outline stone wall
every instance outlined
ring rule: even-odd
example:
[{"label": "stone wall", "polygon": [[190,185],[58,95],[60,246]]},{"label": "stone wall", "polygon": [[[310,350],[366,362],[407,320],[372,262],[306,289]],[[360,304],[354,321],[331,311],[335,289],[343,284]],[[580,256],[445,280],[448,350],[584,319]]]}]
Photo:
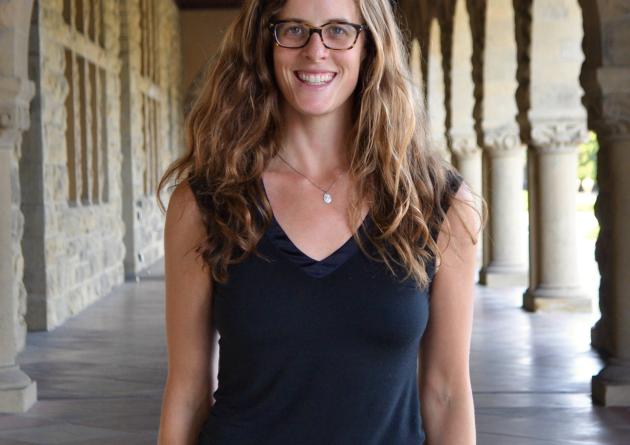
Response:
[{"label": "stone wall", "polygon": [[172,0],[130,0],[123,3],[121,17],[122,38],[121,57],[123,65],[122,84],[122,130],[124,164],[122,173],[123,183],[123,220],[127,229],[124,239],[126,253],[124,263],[127,279],[137,278],[139,272],[163,256],[163,216],[157,204],[155,190],[159,177],[171,161],[182,151],[181,82],[181,55],[179,39],[179,12]]},{"label": "stone wall", "polygon": [[[23,200],[22,207],[27,222],[23,242],[26,267],[24,280],[28,293],[28,307],[27,322],[31,330],[50,330],[109,292],[116,285],[123,281],[122,259],[124,252],[122,237],[125,229],[121,221],[120,148],[120,82],[118,2],[86,2],[84,13],[86,29],[82,31],[74,24],[67,22],[69,15],[61,1],[39,1],[34,4],[30,48],[29,76],[35,81],[37,90],[32,110],[33,124],[25,137],[24,154],[20,167]],[[94,23],[98,23],[101,38],[88,35],[89,13],[95,14]],[[77,153],[78,158],[70,160],[69,153]],[[80,191],[74,199],[72,189]],[[87,5],[100,9],[91,12]],[[78,160],[76,169],[69,165]]]},{"label": "stone wall", "polygon": [[[163,256],[162,238],[163,222],[153,191],[158,177],[181,147],[181,110],[178,11],[172,0],[150,1],[159,8],[154,12],[160,21],[150,30],[157,45],[153,52],[160,55],[157,76],[161,82],[152,84],[136,72],[135,65],[124,64],[122,49],[137,41],[142,29],[136,26],[125,33],[123,12],[139,5],[139,1],[116,1],[100,0],[84,1],[82,12],[64,10],[64,4],[74,7],[79,3],[59,0],[35,2],[31,30],[29,77],[35,81],[37,89],[31,112],[33,123],[26,134],[20,166],[21,206],[25,219],[23,246],[25,265],[24,281],[28,295],[27,322],[30,330],[50,330],[106,294],[125,279]],[[125,101],[130,97],[138,97],[146,91],[159,106],[153,108],[149,126],[141,118],[148,113],[141,107],[126,115]],[[155,152],[152,158],[146,156],[145,139],[153,140]],[[15,239],[20,240],[22,219],[15,217]],[[123,219],[125,207],[134,209],[130,224]],[[125,138],[125,125],[131,125],[133,138]],[[148,187],[147,192],[143,179],[148,169]],[[129,78],[136,79],[129,94]],[[133,183],[129,189],[125,184],[131,179]],[[18,256],[16,267],[22,267]]]}]

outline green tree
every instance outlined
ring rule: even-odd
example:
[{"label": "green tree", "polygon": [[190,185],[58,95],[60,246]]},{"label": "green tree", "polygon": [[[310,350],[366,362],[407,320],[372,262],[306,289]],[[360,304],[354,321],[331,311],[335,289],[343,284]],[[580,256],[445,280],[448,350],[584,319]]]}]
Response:
[{"label": "green tree", "polygon": [[580,190],[583,189],[582,185],[584,180],[588,178],[594,182],[596,181],[596,169],[597,153],[599,146],[597,136],[594,132],[590,131],[589,134],[589,140],[579,146],[578,157],[578,169],[577,173],[580,184]]}]

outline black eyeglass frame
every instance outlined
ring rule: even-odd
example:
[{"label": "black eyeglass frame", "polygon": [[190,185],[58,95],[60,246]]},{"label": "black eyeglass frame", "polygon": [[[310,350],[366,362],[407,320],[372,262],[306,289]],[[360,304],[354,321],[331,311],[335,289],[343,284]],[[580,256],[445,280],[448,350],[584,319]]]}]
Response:
[{"label": "black eyeglass frame", "polygon": [[[331,21],[324,24],[319,27],[312,26],[306,23],[301,22],[297,22],[294,20],[278,20],[269,22],[269,28],[271,31],[276,45],[284,48],[295,49],[304,48],[309,43],[313,33],[319,34],[321,42],[327,49],[334,50],[349,50],[354,47],[362,30],[367,32],[368,28],[367,25],[353,23],[342,21]],[[351,46],[347,48],[332,48],[325,44],[322,32],[323,28],[331,24],[340,24],[352,26],[357,32],[354,40]],[[298,23],[304,26],[309,30],[309,34],[303,45],[297,47],[295,46],[288,46],[280,44],[276,31],[276,26],[283,23]]]}]

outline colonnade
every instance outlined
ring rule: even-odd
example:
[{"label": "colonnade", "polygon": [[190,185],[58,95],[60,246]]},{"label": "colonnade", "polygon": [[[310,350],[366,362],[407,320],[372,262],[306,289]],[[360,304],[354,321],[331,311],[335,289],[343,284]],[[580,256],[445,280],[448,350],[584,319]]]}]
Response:
[{"label": "colonnade", "polygon": [[[630,38],[620,29],[630,29],[630,8],[623,1],[567,0],[455,0],[399,2],[415,45],[423,50],[419,60],[417,52],[410,52],[412,66],[420,65],[428,107],[435,149],[442,151],[446,140],[447,155],[474,191],[479,190],[489,205],[489,220],[483,239],[478,283],[489,286],[524,286],[523,308],[527,310],[591,312],[593,303],[582,287],[577,263],[576,196],[577,149],[591,129],[599,138],[597,217],[601,226],[595,254],[601,272],[600,309],[602,315],[592,332],[592,345],[608,357],[605,369],[593,379],[593,401],[608,405],[630,405],[630,274],[622,268],[630,263],[630,235],[623,228],[630,213],[630,174],[630,149],[629,145],[630,119]],[[523,189],[527,189],[527,217],[524,210]]]}]

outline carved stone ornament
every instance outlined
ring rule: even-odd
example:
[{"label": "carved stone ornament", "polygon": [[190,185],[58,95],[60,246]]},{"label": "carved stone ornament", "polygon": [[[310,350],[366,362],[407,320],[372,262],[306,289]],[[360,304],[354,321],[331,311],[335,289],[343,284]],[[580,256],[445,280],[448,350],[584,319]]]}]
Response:
[{"label": "carved stone ornament", "polygon": [[29,104],[35,90],[33,82],[25,79],[0,77],[0,147],[12,147],[18,141],[22,131],[28,129],[30,125]]},{"label": "carved stone ornament", "polygon": [[29,128],[29,104],[35,92],[35,90],[33,82],[25,79],[0,77],[0,128],[13,128],[23,130]]},{"label": "carved stone ornament", "polygon": [[463,158],[472,157],[478,154],[480,150],[477,144],[476,135],[471,132],[464,133],[462,132],[451,131],[450,134],[451,146],[453,154]]},{"label": "carved stone ornament", "polygon": [[601,135],[609,139],[626,139],[630,138],[630,94],[618,94],[614,95],[610,94],[603,97],[603,117],[602,121],[597,123],[598,130],[602,133]]},{"label": "carved stone ornament", "polygon": [[518,127],[515,123],[514,125],[506,125],[488,129],[484,129],[484,148],[491,156],[511,155],[516,151],[524,149],[520,139]]},{"label": "carved stone ornament", "polygon": [[543,120],[536,122],[532,122],[531,138],[533,146],[540,152],[560,152],[576,150],[579,145],[588,140],[588,132],[586,126],[586,122],[581,120]]}]

